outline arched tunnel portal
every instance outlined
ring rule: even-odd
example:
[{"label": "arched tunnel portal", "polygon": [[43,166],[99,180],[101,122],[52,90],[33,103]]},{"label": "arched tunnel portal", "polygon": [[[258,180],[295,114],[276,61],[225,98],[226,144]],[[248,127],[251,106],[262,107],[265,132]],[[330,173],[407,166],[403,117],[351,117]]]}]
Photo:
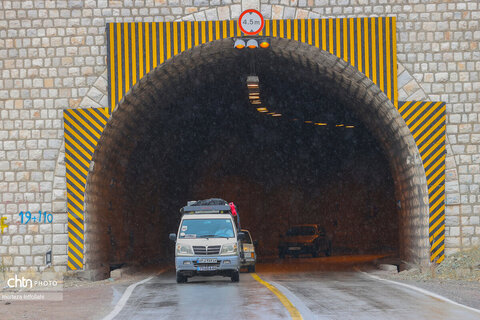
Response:
[{"label": "arched tunnel portal", "polygon": [[[168,239],[168,233],[176,231],[180,217],[178,210],[189,200],[219,197],[238,204],[243,226],[259,241],[258,251],[259,257],[275,256],[279,237],[291,225],[305,223],[322,224],[333,239],[333,253],[396,253],[403,259],[414,262],[428,261],[428,203],[425,175],[414,140],[400,115],[384,93],[364,75],[344,61],[317,48],[290,40],[272,38],[268,49],[234,50],[231,39],[219,40],[188,50],[156,68],[140,81],[118,105],[106,127],[94,155],[94,166],[88,177],[86,193],[86,215],[85,256],[86,270],[103,269],[119,263],[144,264],[173,261],[173,245]],[[259,78],[261,106],[252,104],[248,96],[247,77],[253,75]],[[270,112],[259,112],[258,107],[265,107]]]}]

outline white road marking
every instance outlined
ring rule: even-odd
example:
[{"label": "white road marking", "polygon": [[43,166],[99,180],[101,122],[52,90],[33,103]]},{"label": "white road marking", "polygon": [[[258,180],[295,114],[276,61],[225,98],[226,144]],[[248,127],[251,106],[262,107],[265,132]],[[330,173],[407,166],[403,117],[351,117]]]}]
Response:
[{"label": "white road marking", "polygon": [[401,286],[406,287],[412,290],[422,293],[426,295],[452,304],[469,310],[480,314],[480,310],[475,308],[470,307],[456,302],[447,298],[437,294],[424,289],[419,288],[412,285],[407,284],[394,281],[386,279],[366,273],[362,271],[360,272],[376,280],[387,282]]},{"label": "white road marking", "polygon": [[107,316],[102,319],[104,320],[111,320],[119,314],[126,304],[129,298],[137,286],[147,282],[153,278],[154,277],[150,277],[135,283],[129,286],[125,291],[121,298],[118,302],[115,307]]}]

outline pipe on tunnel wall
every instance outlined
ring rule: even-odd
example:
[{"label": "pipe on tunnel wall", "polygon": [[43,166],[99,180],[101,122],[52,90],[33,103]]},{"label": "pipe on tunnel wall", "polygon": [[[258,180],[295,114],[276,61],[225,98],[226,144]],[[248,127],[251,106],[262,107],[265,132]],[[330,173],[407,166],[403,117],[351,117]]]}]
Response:
[{"label": "pipe on tunnel wall", "polygon": [[[127,208],[132,214],[120,214],[132,196],[122,186],[128,173],[133,150],[142,142],[142,138],[150,132],[155,124],[149,121],[155,109],[170,108],[181,97],[190,93],[201,82],[215,81],[215,75],[242,61],[242,53],[233,49],[231,39],[225,39],[202,45],[173,58],[158,67],[141,80],[124,98],[112,115],[102,136],[94,157],[95,165],[88,178],[86,194],[86,230],[85,243],[86,269],[106,269],[109,263],[131,259],[145,258],[145,254],[154,253],[159,256],[165,255],[168,250],[159,247],[158,243],[167,230],[158,230],[152,233],[142,232],[152,217],[139,212],[148,212],[151,203],[141,208]],[[428,203],[425,175],[414,140],[400,115],[388,98],[364,75],[344,61],[314,47],[284,39],[272,39],[268,57],[291,63],[291,69],[302,68],[332,92],[355,112],[380,143],[389,161],[395,183],[396,198],[399,202],[400,252],[402,258],[411,262],[428,263]],[[159,196],[162,189],[169,188],[158,181],[158,189],[149,191],[153,197]],[[129,245],[133,233],[137,243],[134,251]],[[166,215],[177,213],[164,213],[163,217],[156,217],[160,226]],[[156,202],[157,211],[168,207]]]}]

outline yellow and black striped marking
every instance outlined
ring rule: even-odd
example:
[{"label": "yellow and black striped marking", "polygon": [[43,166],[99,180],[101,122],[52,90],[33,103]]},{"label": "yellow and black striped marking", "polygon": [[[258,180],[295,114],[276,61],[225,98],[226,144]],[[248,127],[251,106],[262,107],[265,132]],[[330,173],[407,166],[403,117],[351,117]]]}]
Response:
[{"label": "yellow and black striped marking", "polygon": [[[306,43],[328,52],[348,62],[369,77],[397,106],[396,22],[395,17],[373,17],[369,18],[266,20],[260,36],[285,38]],[[184,51],[205,43],[220,39],[243,36],[236,21],[173,22],[145,23],[107,23],[107,41],[109,92],[109,109],[111,113],[117,104],[136,82],[160,64],[178,54]]]},{"label": "yellow and black striped marking", "polygon": [[429,198],[429,239],[431,247],[431,261],[442,262],[444,258],[445,241],[445,159],[446,155],[445,144],[445,103],[438,102],[410,101],[408,102],[399,102],[399,111],[409,128],[415,140],[424,165],[428,188]]},{"label": "yellow and black striped marking", "polygon": [[91,161],[97,144],[109,117],[108,108],[100,108],[96,109],[91,108],[87,109],[72,109],[64,110],[65,161],[66,165],[67,195],[68,229],[68,268],[71,270],[78,270],[83,268],[84,250],[84,199],[87,177]]}]

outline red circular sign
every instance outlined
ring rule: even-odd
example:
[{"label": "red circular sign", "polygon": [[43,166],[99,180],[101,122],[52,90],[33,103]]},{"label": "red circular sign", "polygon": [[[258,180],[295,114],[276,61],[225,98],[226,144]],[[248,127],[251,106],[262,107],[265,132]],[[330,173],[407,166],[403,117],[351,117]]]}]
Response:
[{"label": "red circular sign", "polygon": [[250,35],[254,35],[260,33],[264,26],[264,19],[261,13],[254,9],[250,9],[243,12],[242,13],[239,18],[238,23],[240,30],[245,34]]}]

